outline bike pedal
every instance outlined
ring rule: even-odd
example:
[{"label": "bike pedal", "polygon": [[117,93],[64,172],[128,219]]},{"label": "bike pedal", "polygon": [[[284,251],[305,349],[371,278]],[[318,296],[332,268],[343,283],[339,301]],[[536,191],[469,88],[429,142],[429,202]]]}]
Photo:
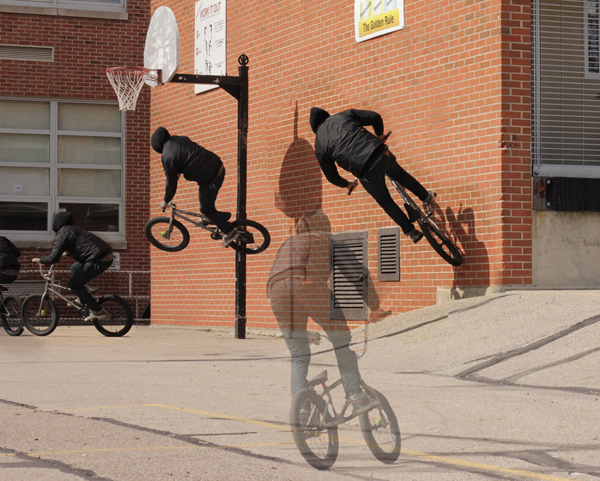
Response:
[{"label": "bike pedal", "polygon": [[211,236],[212,239],[216,240],[220,240],[222,239],[222,235],[216,233],[212,233]]}]

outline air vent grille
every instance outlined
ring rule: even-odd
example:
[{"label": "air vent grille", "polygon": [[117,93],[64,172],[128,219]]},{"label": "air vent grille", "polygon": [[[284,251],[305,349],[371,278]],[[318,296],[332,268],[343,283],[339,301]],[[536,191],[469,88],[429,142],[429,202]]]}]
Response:
[{"label": "air vent grille", "polygon": [[19,45],[0,45],[0,59],[26,60],[33,61],[53,61],[53,47],[47,47],[21,46]]}]

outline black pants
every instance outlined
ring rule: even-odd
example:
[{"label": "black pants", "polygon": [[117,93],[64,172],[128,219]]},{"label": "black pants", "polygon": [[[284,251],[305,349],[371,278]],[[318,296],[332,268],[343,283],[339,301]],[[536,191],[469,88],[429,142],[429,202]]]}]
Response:
[{"label": "black pants", "polygon": [[231,216],[231,214],[227,212],[221,212],[217,211],[215,204],[219,191],[223,184],[225,176],[225,169],[223,168],[221,173],[208,185],[199,185],[199,194],[200,212],[212,220],[219,229],[226,234],[229,234],[234,228],[232,224],[228,220]]},{"label": "black pants", "polygon": [[106,261],[88,262],[84,264],[77,262],[73,264],[70,268],[72,275],[68,282],[69,289],[77,295],[83,305],[86,305],[94,311],[99,311],[101,307],[94,298],[87,290],[85,286],[88,282],[97,277],[109,268],[112,264],[113,260]]},{"label": "black pants", "polygon": [[421,201],[425,201],[428,195],[428,191],[412,176],[407,172],[397,163],[396,158],[392,153],[388,151],[389,155],[384,154],[381,159],[374,164],[360,179],[361,183],[365,189],[394,221],[400,226],[405,235],[415,228],[406,215],[398,205],[394,201],[391,196],[386,183],[386,174],[391,178],[397,181],[404,187],[416,195]]}]

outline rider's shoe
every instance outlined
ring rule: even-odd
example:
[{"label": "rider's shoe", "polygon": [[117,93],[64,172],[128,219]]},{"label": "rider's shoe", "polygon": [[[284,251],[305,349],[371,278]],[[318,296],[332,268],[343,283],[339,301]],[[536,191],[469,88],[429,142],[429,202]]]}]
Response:
[{"label": "rider's shoe", "polygon": [[355,416],[363,413],[368,411],[377,405],[377,401],[370,401],[364,392],[356,399],[351,401],[350,405],[352,406],[352,415]]},{"label": "rider's shoe", "polygon": [[406,234],[415,244],[419,242],[422,238],[423,237],[423,233],[413,228],[413,230],[412,230]]},{"label": "rider's shoe", "polygon": [[104,319],[109,318],[109,314],[105,311],[102,309],[98,310],[100,311],[91,311],[89,315],[83,319],[85,320],[83,321],[91,321],[95,319]]},{"label": "rider's shoe", "polygon": [[236,229],[234,229],[229,233],[225,236],[222,245],[223,247],[227,247],[239,237],[241,233]]},{"label": "rider's shoe", "polygon": [[430,205],[434,202],[437,195],[438,194],[434,191],[428,191],[428,194],[425,200],[424,201],[425,204]]}]

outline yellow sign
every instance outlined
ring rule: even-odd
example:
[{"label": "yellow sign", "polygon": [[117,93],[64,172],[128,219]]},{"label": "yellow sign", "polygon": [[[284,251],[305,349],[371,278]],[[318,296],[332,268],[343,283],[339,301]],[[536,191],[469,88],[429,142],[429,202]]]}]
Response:
[{"label": "yellow sign", "polygon": [[400,13],[398,8],[390,11],[369,17],[363,20],[359,20],[358,30],[360,38],[371,34],[378,33],[391,28],[400,26]]}]

